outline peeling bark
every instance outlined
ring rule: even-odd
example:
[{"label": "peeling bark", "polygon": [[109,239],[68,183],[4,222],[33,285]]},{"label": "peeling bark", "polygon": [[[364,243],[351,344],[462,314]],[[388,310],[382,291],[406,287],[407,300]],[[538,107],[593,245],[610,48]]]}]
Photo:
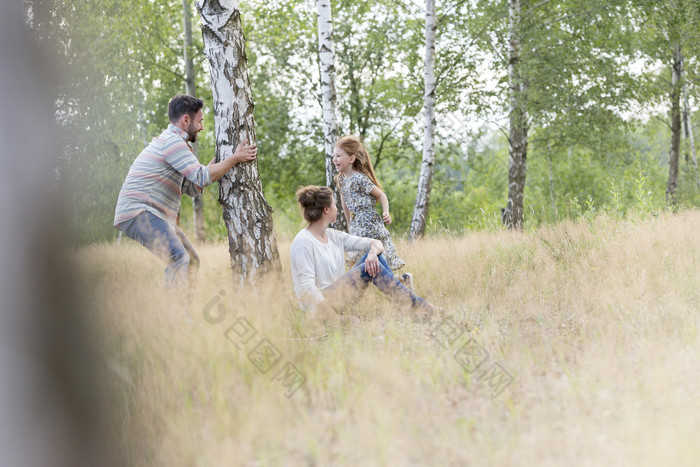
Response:
[{"label": "peeling bark", "polygon": [[[196,4],[203,21],[202,28],[205,53],[209,61],[214,104],[216,135],[216,160],[220,161],[232,155],[240,141],[245,140],[255,144],[255,133],[253,112],[254,106],[248,75],[246,53],[238,0],[197,0]],[[257,160],[238,164],[219,180],[220,186],[219,200],[223,207],[223,216],[228,232],[232,272],[243,281],[253,281],[257,272],[280,271],[281,267],[273,224],[271,207],[265,199],[259,177]]]},{"label": "peeling bark", "polygon": [[434,69],[435,65],[435,35],[436,31],[435,10],[435,0],[426,0],[425,39],[426,50],[425,54],[424,71],[424,139],[423,156],[416,198],[410,231],[410,238],[416,238],[424,235],[428,213],[432,182],[434,171],[435,102],[435,96],[436,82]]},{"label": "peeling bark", "polygon": [[507,206],[504,213],[504,220],[509,229],[522,229],[524,214],[523,199],[527,168],[526,164],[527,156],[527,108],[524,83],[521,72],[521,39],[520,35],[521,7],[520,0],[509,0],[510,36],[509,53],[510,57],[508,67],[510,104],[509,115],[509,189]]},{"label": "peeling bark", "polygon": [[[334,179],[336,172],[332,159],[336,142],[338,138],[338,128],[336,116],[335,64],[332,17],[330,0],[317,0],[318,34],[318,41],[319,45],[318,52],[320,64],[321,80],[321,90],[324,126],[324,137],[325,169],[327,186],[333,190],[336,198],[336,204],[340,207],[340,197]],[[347,231],[346,218],[341,214],[336,222],[331,227],[340,230]]]}]

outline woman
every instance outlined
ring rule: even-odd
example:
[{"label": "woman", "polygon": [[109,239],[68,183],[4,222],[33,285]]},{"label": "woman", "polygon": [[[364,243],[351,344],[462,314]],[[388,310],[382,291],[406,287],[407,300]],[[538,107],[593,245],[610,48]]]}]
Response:
[{"label": "woman", "polygon": [[[382,254],[384,249],[380,240],[353,236],[343,232],[327,228],[329,224],[336,221],[338,213],[332,190],[327,187],[307,186],[299,189],[296,195],[308,225],[297,234],[292,244],[290,253],[292,274],[295,292],[303,309],[315,313],[322,319],[338,319],[335,308],[341,306],[360,295],[371,282],[384,293],[399,301],[409,304],[421,317],[428,318],[434,308],[426,301],[401,284],[393,274]],[[367,251],[349,272],[345,273],[344,256],[346,251]]]}]

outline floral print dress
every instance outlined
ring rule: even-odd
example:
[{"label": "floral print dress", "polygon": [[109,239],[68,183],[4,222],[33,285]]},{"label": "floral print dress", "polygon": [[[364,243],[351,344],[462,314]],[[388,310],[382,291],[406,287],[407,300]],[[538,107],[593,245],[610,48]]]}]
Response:
[{"label": "floral print dress", "polygon": [[[343,196],[345,204],[350,213],[349,233],[356,236],[378,239],[382,242],[385,250],[383,254],[393,272],[406,264],[398,255],[390,235],[379,213],[375,210],[376,198],[369,193],[376,187],[367,176],[356,171],[348,178],[342,173],[339,180],[339,189]],[[348,263],[355,264],[362,256],[363,252],[348,252]]]}]

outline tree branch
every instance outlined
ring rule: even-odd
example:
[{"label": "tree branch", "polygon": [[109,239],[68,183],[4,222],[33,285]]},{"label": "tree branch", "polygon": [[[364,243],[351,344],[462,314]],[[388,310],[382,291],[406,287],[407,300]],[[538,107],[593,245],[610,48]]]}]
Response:
[{"label": "tree branch", "polygon": [[184,82],[186,81],[186,77],[152,60],[145,59],[132,57],[133,61],[146,65],[154,66],[166,72],[171,74]]},{"label": "tree branch", "polygon": [[663,118],[657,115],[652,115],[652,118],[658,119],[660,121],[670,129],[671,129],[671,125],[666,118]]},{"label": "tree branch", "polygon": [[445,18],[447,17],[450,12],[450,10],[455,10],[459,8],[462,4],[466,3],[467,0],[460,0],[451,8],[449,9],[444,13],[442,15],[439,19],[438,18],[435,25],[436,29],[437,29]]},{"label": "tree branch", "polygon": [[552,0],[544,0],[538,3],[539,4],[534,5],[528,9],[522,14],[525,16],[527,16],[531,11],[535,10],[540,7],[550,2]]},{"label": "tree branch", "polygon": [[[561,16],[545,22],[539,25],[538,27],[543,28],[548,26],[551,24],[573,18],[590,14],[598,10],[590,10],[586,11],[577,13],[572,13]],[[607,8],[601,8],[602,11]]]},{"label": "tree branch", "polygon": [[395,130],[401,121],[400,117],[396,123],[386,134],[382,136],[379,148],[375,154],[375,161],[374,165],[375,171],[378,166],[381,160],[381,156],[385,143],[388,138]]},{"label": "tree branch", "polygon": [[401,2],[397,0],[390,0],[392,4],[401,8],[418,23],[420,24],[423,29],[424,27],[424,22],[423,18],[418,17],[415,13],[411,11],[405,6],[405,2]]},{"label": "tree branch", "polygon": [[[475,43],[477,39],[482,36],[490,24],[488,24],[483,27],[477,33],[473,35],[470,42],[462,49],[463,51],[456,57],[452,64],[447,66],[440,71],[436,73],[436,88],[437,88],[443,74],[447,72],[453,68],[457,65],[457,59],[461,58],[466,54],[466,50],[470,49]],[[490,43],[490,39],[486,40]],[[497,54],[497,53],[494,49],[494,53]]]}]

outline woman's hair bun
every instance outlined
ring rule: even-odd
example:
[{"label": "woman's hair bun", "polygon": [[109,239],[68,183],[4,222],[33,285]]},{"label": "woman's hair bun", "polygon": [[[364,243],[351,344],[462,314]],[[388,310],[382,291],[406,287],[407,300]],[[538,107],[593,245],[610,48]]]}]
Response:
[{"label": "woman's hair bun", "polygon": [[299,204],[303,207],[311,207],[315,204],[315,200],[318,190],[316,186],[306,186],[298,189],[296,193],[297,199]]},{"label": "woman's hair bun", "polygon": [[313,222],[321,218],[324,208],[330,207],[333,200],[333,193],[330,188],[318,186],[310,185],[298,189],[296,193],[297,200],[303,211],[304,218],[309,222]]}]

